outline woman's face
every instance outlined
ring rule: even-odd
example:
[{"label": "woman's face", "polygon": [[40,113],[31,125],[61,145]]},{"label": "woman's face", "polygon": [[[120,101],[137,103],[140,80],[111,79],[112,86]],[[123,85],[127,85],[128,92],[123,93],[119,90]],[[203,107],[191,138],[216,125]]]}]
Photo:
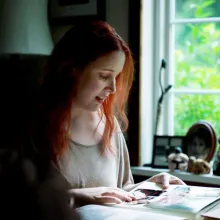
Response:
[{"label": "woman's face", "polygon": [[96,111],[108,96],[116,91],[116,78],[123,69],[125,61],[125,54],[120,51],[116,51],[101,57],[96,60],[92,62],[85,68],[83,72],[79,73],[80,75],[77,83],[76,94],[73,104],[73,108],[76,107],[82,108],[86,110],[92,111]]}]

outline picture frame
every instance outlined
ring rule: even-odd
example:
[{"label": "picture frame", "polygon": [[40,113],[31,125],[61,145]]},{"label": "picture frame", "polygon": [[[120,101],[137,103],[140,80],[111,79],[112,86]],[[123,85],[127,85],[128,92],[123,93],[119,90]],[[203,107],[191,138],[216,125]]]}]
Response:
[{"label": "picture frame", "polygon": [[210,162],[212,159],[215,153],[217,145],[217,137],[215,131],[213,127],[209,122],[202,120],[200,120],[192,125],[187,131],[185,141],[183,145],[183,152],[189,156],[193,156],[198,159],[202,159],[208,162]]},{"label": "picture frame", "polygon": [[184,143],[185,137],[186,136],[178,136],[160,135],[156,135],[154,136],[153,145],[153,150],[152,165],[151,163],[152,168],[168,168],[168,155],[175,152],[176,147],[178,147],[182,148]]},{"label": "picture frame", "polygon": [[48,20],[50,25],[69,25],[73,24],[78,21],[85,20],[101,20],[105,21],[106,19],[106,1],[104,0],[49,0],[48,5]]}]

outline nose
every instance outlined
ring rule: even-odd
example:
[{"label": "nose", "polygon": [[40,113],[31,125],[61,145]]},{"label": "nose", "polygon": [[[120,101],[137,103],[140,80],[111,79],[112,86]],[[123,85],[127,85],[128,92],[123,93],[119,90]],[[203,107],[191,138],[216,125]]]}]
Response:
[{"label": "nose", "polygon": [[110,84],[109,86],[109,90],[110,88],[111,93],[115,93],[116,91],[116,81],[117,80],[113,79]]}]

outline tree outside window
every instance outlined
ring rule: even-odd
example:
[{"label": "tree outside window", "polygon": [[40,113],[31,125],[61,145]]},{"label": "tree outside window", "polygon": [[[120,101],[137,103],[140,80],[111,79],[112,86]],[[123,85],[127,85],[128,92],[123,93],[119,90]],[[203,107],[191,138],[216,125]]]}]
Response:
[{"label": "tree outside window", "polygon": [[185,135],[191,125],[200,120],[205,120],[209,122],[213,125],[218,136],[220,133],[220,0],[173,0],[169,2],[174,9],[171,16],[170,22],[171,30],[174,34],[173,41],[173,46],[174,50],[170,53],[174,62],[169,65],[173,65],[172,80],[173,88],[168,102],[171,112],[170,117],[172,117],[171,123],[174,135]]}]

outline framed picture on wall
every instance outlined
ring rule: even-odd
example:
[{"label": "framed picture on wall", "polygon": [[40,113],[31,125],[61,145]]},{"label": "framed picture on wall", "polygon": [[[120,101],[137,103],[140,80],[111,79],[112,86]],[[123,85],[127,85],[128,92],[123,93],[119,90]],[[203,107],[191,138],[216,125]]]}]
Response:
[{"label": "framed picture on wall", "polygon": [[152,167],[155,168],[168,168],[168,158],[169,154],[174,153],[176,147],[180,147],[182,148],[184,144],[185,136],[163,136],[155,135],[154,137],[153,148]]},{"label": "framed picture on wall", "polygon": [[50,24],[59,24],[63,25],[74,24],[77,20],[90,19],[94,19],[105,20],[105,13],[106,9],[105,0],[49,0],[48,11],[48,19]]}]

